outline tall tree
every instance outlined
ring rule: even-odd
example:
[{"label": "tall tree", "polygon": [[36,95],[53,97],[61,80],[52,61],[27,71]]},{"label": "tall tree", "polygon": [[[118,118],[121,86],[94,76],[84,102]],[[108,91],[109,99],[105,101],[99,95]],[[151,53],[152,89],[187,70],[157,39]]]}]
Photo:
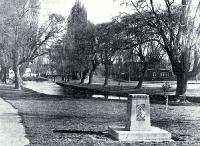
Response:
[{"label": "tall tree", "polygon": [[[66,62],[67,66],[69,69],[73,74],[77,74],[77,72],[81,72],[81,79],[80,84],[84,83],[86,77],[90,72],[90,79],[89,83],[91,83],[92,78],[94,70],[96,69],[97,64],[95,58],[96,60],[95,49],[95,25],[88,21],[87,18],[87,13],[84,7],[80,2],[81,1],[76,1],[74,5],[68,18],[67,30],[65,44],[65,51],[67,58],[65,62]],[[74,78],[78,79],[78,76]]]},{"label": "tall tree", "polygon": [[102,64],[104,64],[105,70],[105,78],[104,85],[108,85],[108,80],[110,72],[110,68],[113,62],[116,58],[118,54],[118,53],[123,45],[123,39],[124,35],[123,34],[123,30],[120,24],[116,21],[111,21],[113,22],[100,24],[97,27],[97,38],[99,46],[101,59]]},{"label": "tall tree", "polygon": [[[8,44],[7,40],[4,40],[1,44],[0,42],[0,63],[1,61],[0,65],[1,71],[1,75],[0,79],[4,82],[7,83],[8,72],[11,67],[11,63],[10,65],[11,59],[11,54],[10,50],[7,50],[7,46]],[[4,37],[5,37],[2,33],[2,37],[5,39]]]},{"label": "tall tree", "polygon": [[85,82],[84,81],[89,72],[90,72],[90,79],[89,83],[91,81],[92,73],[96,69],[96,65],[98,65],[96,61],[97,61],[96,57],[96,51],[97,51],[95,47],[95,25],[91,23],[88,20],[88,23],[84,33],[83,32],[84,37],[83,38],[83,42],[80,46],[80,48],[82,48],[79,54],[81,65],[83,68],[83,73],[81,79],[81,84]]},{"label": "tall tree", "polygon": [[187,87],[187,80],[195,76],[200,71],[199,52],[199,43],[200,25],[199,20],[200,2],[195,6],[197,7],[192,7],[192,0],[182,0],[182,3],[177,7],[174,3],[174,1],[168,0],[163,0],[163,4],[162,7],[156,7],[157,5],[154,0],[140,0],[136,2],[131,0],[126,0],[124,1],[134,7],[140,17],[140,21],[143,21],[155,34],[155,38],[157,41],[167,53],[171,62],[173,71],[176,76],[177,80],[177,85],[176,94],[177,96],[185,94]]},{"label": "tall tree", "polygon": [[[138,84],[135,88],[141,88],[147,70],[149,66],[157,63],[161,61],[165,53],[162,49],[159,43],[156,42],[155,38],[155,34],[147,25],[140,21],[138,21],[138,14],[134,14],[130,15],[126,15],[120,18],[120,22],[123,28],[123,31],[125,35],[124,39],[125,45],[123,45],[122,50],[127,51],[126,55],[129,52],[128,56],[135,59],[135,62],[138,62],[141,66],[142,68],[139,75],[139,80]],[[132,57],[129,56],[132,55]],[[131,55],[130,53],[131,50]]]},{"label": "tall tree", "polygon": [[159,45],[154,42],[149,42],[138,46],[134,51],[134,53],[138,58],[139,56],[139,61],[140,61],[142,65],[142,69],[140,74],[139,77],[139,81],[137,86],[135,87],[137,88],[141,88],[143,83],[144,78],[148,68],[149,68],[150,65],[155,65],[157,63],[161,62],[162,58],[163,60],[164,53],[161,49]]},{"label": "tall tree", "polygon": [[61,39],[59,40],[51,46],[51,49],[49,53],[49,58],[51,62],[52,66],[56,71],[56,73],[59,75],[63,75],[64,77],[65,73],[65,65],[64,67],[65,63],[64,65],[65,58],[64,49],[64,43],[63,39]]},{"label": "tall tree", "polygon": [[34,1],[25,0],[21,1],[19,0],[15,0],[13,1],[9,1],[10,3],[5,2],[6,8],[10,8],[12,12],[13,13],[4,13],[4,23],[7,23],[6,27],[8,31],[6,33],[8,36],[9,44],[9,48],[11,48],[11,53],[12,67],[14,71],[15,77],[15,88],[20,89],[21,87],[21,79],[19,70],[21,66],[25,63],[33,61],[35,58],[44,54],[47,53],[47,49],[49,44],[57,37],[56,33],[57,34],[62,31],[61,23],[65,20],[64,19],[63,17],[56,14],[49,15],[49,19],[47,23],[43,26],[41,26],[38,30],[37,17],[35,17],[35,16],[37,12],[36,9],[39,9],[30,3]]},{"label": "tall tree", "polygon": [[73,73],[76,79],[78,78],[77,76],[77,72],[82,68],[82,64],[84,60],[82,57],[83,57],[84,51],[84,36],[87,26],[88,22],[87,18],[87,14],[86,10],[79,0],[77,0],[71,10],[70,14],[68,18],[67,29],[65,46],[66,58],[67,56],[66,64],[69,64],[67,65],[70,69],[69,70]]}]

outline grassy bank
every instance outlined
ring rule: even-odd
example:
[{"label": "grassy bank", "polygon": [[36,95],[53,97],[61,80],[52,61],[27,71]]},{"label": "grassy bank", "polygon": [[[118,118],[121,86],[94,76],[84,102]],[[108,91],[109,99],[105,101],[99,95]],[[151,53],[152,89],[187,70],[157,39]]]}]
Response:
[{"label": "grassy bank", "polygon": [[[128,96],[130,94],[137,94],[141,93],[150,95],[157,94],[163,94],[163,92],[162,87],[149,87],[135,88],[135,86],[125,86],[113,85],[109,85],[105,86],[101,84],[93,84],[89,85],[87,84],[71,83],[61,82],[57,82],[55,83],[63,87],[76,90],[81,92],[83,93],[96,94],[109,95],[124,96]],[[175,88],[170,88],[169,92],[174,92],[175,90]]]},{"label": "grassy bank", "polygon": [[[39,94],[33,91],[25,89],[21,91],[14,90],[12,86],[7,86],[7,87],[0,85],[0,95],[20,111],[19,112],[22,117],[25,127],[27,135],[32,146],[48,146],[77,145],[128,145],[180,145],[200,145],[200,120],[199,116],[200,108],[198,104],[194,106],[170,106],[166,112],[164,105],[156,104],[151,104],[151,117],[152,125],[162,128],[171,132],[175,142],[166,143],[129,143],[114,141],[107,133],[107,127],[110,126],[125,125],[126,119],[126,102],[124,101],[103,100],[91,99],[85,99],[71,98],[71,95],[66,95],[66,97],[60,96],[48,96],[43,94]],[[83,96],[82,94],[77,96]]]}]

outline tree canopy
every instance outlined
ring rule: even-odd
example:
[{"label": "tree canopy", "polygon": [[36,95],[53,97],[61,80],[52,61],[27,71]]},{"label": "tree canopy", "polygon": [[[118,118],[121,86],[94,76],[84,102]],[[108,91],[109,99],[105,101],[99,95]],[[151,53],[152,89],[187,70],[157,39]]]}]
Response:
[{"label": "tree canopy", "polygon": [[157,6],[154,0],[140,0],[136,1],[128,0],[123,1],[130,5],[134,8],[138,15],[138,16],[142,23],[154,33],[155,39],[166,52],[171,62],[173,71],[177,78],[177,87],[176,94],[180,95],[184,94],[187,88],[187,82],[190,78],[195,76],[200,71],[199,52],[199,42],[198,44],[199,38],[199,14],[198,16],[200,6],[198,3],[197,7],[192,7],[191,1],[182,0],[182,3],[178,5],[178,6],[174,4],[174,1],[167,0],[163,0],[163,8]]}]

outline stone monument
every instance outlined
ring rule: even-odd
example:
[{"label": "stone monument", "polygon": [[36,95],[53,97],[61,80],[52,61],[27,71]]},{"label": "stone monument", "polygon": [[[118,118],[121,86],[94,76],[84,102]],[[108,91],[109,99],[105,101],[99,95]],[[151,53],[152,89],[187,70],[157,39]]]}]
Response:
[{"label": "stone monument", "polygon": [[143,94],[130,94],[128,98],[127,107],[127,111],[128,119],[127,123],[125,127],[110,127],[108,128],[109,134],[113,136],[115,138],[120,141],[172,141],[171,137],[171,133],[160,128],[151,126],[150,117],[150,110],[149,95]]}]

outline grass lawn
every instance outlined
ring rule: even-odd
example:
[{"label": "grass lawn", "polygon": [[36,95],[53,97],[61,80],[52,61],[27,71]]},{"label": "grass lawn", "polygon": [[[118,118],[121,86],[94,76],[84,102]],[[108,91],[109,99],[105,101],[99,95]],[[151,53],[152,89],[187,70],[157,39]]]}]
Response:
[{"label": "grass lawn", "polygon": [[[169,110],[165,111],[165,106],[160,104],[151,104],[151,121],[153,126],[157,126],[171,132],[174,140],[174,142],[153,143],[139,143],[117,142],[107,135],[107,127],[110,126],[125,125],[126,119],[126,102],[122,101],[91,99],[85,99],[71,98],[71,95],[66,95],[66,97],[58,96],[52,96],[41,94],[25,89],[21,91],[14,90],[12,86],[8,86],[0,85],[0,96],[6,100],[19,110],[19,114],[22,116],[22,121],[25,126],[28,139],[30,140],[31,146],[49,146],[82,145],[128,145],[126,146],[135,145],[140,145],[144,146],[149,145],[200,145],[200,104],[185,106],[169,106]],[[83,96],[82,94],[77,96]]]}]

